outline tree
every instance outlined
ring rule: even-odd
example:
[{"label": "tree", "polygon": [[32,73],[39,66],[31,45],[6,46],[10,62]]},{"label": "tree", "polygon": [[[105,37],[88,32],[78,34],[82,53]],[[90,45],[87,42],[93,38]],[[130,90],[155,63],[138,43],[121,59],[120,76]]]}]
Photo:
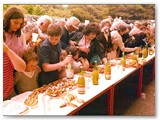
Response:
[{"label": "tree", "polygon": [[[22,5],[16,5],[22,8],[24,12],[24,14],[37,15],[41,15],[46,14],[52,17],[60,17],[67,18],[72,16],[76,16],[77,17],[82,21],[83,21],[86,19],[96,22],[100,22],[103,19],[108,17],[106,16],[112,16],[113,18],[122,16],[121,17],[124,19],[142,20],[143,19],[155,19],[155,5],[153,4],[111,4],[93,5],[82,4],[76,5],[69,5],[66,7],[62,7],[64,6],[56,4],[42,5],[35,5],[37,4],[31,5],[31,4],[29,5],[26,4]],[[4,3],[3,8],[4,11],[9,7],[13,5],[5,4]]]}]

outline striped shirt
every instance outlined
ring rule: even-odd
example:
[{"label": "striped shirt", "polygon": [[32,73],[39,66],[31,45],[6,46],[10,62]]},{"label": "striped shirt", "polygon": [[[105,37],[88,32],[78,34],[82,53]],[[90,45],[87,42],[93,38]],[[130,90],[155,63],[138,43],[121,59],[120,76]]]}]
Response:
[{"label": "striped shirt", "polygon": [[7,98],[12,92],[14,89],[14,83],[13,74],[14,68],[11,61],[10,60],[7,54],[5,53],[3,53],[3,99]]}]

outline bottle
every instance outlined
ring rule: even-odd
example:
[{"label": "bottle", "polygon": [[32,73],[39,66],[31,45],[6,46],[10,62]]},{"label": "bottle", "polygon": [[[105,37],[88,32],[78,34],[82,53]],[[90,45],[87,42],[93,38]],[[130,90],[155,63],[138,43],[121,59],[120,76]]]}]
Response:
[{"label": "bottle", "polygon": [[137,56],[136,51],[135,51],[132,57],[132,60],[136,60],[137,62]]},{"label": "bottle", "polygon": [[[66,67],[66,78],[69,79],[73,79],[74,75],[74,67],[73,63],[68,63]],[[70,51],[68,56],[71,56],[71,52]]]},{"label": "bottle", "polygon": [[143,49],[143,58],[147,58],[148,56],[148,46],[147,43]]},{"label": "bottle", "polygon": [[140,46],[140,49],[138,54],[138,58],[141,58],[142,56],[142,46]]},{"label": "bottle", "polygon": [[122,67],[123,72],[125,70],[126,64],[125,53],[123,51],[121,61],[120,63]]},{"label": "bottle", "polygon": [[75,46],[78,46],[79,40],[77,39],[76,38],[75,43],[76,41]]},{"label": "bottle", "polygon": [[105,78],[106,80],[110,80],[111,78],[111,70],[110,61],[108,60],[105,67]]},{"label": "bottle", "polygon": [[78,79],[78,93],[81,94],[85,94],[85,82],[84,73],[81,65],[80,70],[80,71]]},{"label": "bottle", "polygon": [[98,85],[100,83],[98,82],[99,76],[99,72],[97,66],[97,61],[95,61],[94,64],[94,69],[92,73],[92,81],[93,85]]},{"label": "bottle", "polygon": [[153,48],[151,47],[148,48],[149,54],[150,55],[152,55],[154,52]]}]

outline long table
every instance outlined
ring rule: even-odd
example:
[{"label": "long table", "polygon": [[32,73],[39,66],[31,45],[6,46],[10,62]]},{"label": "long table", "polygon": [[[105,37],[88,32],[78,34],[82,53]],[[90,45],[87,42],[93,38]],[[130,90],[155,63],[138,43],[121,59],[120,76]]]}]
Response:
[{"label": "long table", "polygon": [[[102,95],[106,93],[108,95],[106,103],[108,104],[108,113],[105,114],[112,115],[113,115],[114,109],[114,92],[115,86],[125,79],[126,78],[131,75],[138,70],[139,70],[138,88],[137,91],[137,97],[140,97],[142,90],[143,72],[143,67],[150,62],[153,61],[153,68],[152,75],[152,79],[154,79],[154,75],[155,63],[155,54],[151,55],[150,55],[146,58],[146,62],[142,65],[136,68],[126,68],[125,71],[123,71],[119,68],[115,67],[112,67],[112,71],[111,80],[105,80],[105,78],[103,74],[100,74],[99,79],[99,85],[93,85],[91,79],[86,77],[85,79],[89,79],[89,88],[86,89],[86,93],[84,94],[78,94],[78,92],[77,88],[69,92],[76,95],[77,95],[77,97],[82,99],[86,102],[84,103],[75,103],[79,106],[75,108],[68,106],[63,108],[59,108],[59,106],[62,101],[62,99],[61,98],[57,99],[53,99],[50,104],[50,108],[52,108],[44,113],[40,112],[39,108],[35,108],[30,110],[29,112],[25,113],[25,115],[66,115],[70,116],[71,115],[78,114],[79,109],[80,110]],[[78,78],[78,76],[76,74],[74,78],[76,81]]]}]

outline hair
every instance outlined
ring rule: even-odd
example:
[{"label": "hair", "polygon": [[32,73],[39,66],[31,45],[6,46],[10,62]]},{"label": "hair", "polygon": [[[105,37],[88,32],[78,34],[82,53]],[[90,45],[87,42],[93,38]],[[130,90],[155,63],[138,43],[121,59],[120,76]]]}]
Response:
[{"label": "hair", "polygon": [[118,32],[127,30],[127,28],[128,30],[127,25],[121,24],[117,29]]},{"label": "hair", "polygon": [[49,25],[47,30],[47,34],[50,36],[61,36],[62,35],[62,31],[60,27],[61,26],[56,23],[53,23]]},{"label": "hair", "polygon": [[28,62],[32,60],[38,61],[38,57],[36,53],[31,49],[24,51],[22,58],[25,62],[26,64],[30,63]]},{"label": "hair", "polygon": [[75,31],[78,32],[82,32],[83,31],[85,27],[84,23],[80,23],[77,30]]},{"label": "hair", "polygon": [[140,30],[147,29],[147,27],[146,26],[142,26],[141,25]]},{"label": "hair", "polygon": [[10,27],[10,20],[13,19],[22,19],[22,23],[20,27],[15,33],[17,36],[17,37],[21,36],[21,29],[24,23],[24,16],[22,12],[19,8],[15,7],[12,7],[8,9],[7,10],[4,14],[3,21],[3,31],[4,29],[6,33],[9,29]]},{"label": "hair", "polygon": [[107,22],[108,23],[109,23],[111,27],[111,21],[108,19],[103,19],[100,23],[101,30]]},{"label": "hair", "polygon": [[37,22],[39,26],[39,24],[42,24],[40,23],[46,21],[52,23],[52,21],[53,21],[51,17],[47,15],[44,15],[40,17]]},{"label": "hair", "polygon": [[69,53],[70,51],[71,53],[71,55],[74,56],[77,54],[78,50],[76,47],[77,46],[70,46],[65,49],[68,55]]},{"label": "hair", "polygon": [[7,41],[6,40],[5,31],[3,29],[3,42]]},{"label": "hair", "polygon": [[87,35],[91,33],[95,33],[97,36],[100,32],[100,27],[98,23],[97,23],[91,22],[93,23],[90,23],[85,27],[83,32],[85,36],[86,35]]}]

